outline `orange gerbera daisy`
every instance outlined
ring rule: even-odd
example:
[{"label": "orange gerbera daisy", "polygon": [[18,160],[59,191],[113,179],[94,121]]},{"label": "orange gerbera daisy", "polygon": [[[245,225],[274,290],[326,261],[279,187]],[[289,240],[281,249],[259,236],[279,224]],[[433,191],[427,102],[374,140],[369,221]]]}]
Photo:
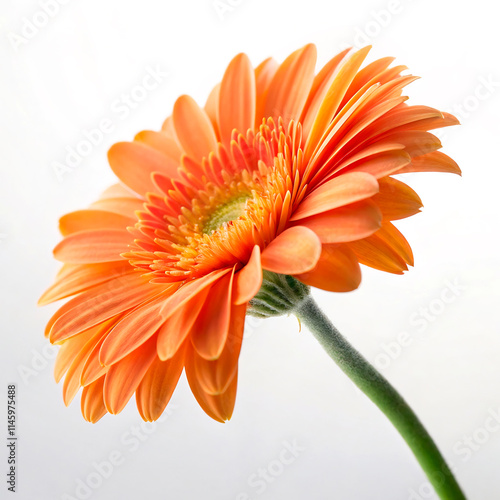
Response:
[{"label": "orange gerbera daisy", "polygon": [[55,247],[54,256],[64,264],[54,284],[41,296],[41,305],[72,296],[50,320],[45,333],[53,343],[62,345],[54,368],[57,382],[65,375],[63,394],[67,405],[83,386],[81,405],[84,418],[95,423],[107,412],[120,413],[135,392],[139,414],[148,422],[157,419],[166,407],[184,368],[195,398],[208,415],[221,422],[231,417],[235,401],[239,355],[248,303],[254,314],[267,315],[284,311],[288,301],[262,295],[255,299],[262,285],[264,269],[268,285],[283,279],[293,290],[295,282],[341,293],[358,287],[361,277],[359,263],[399,275],[414,263],[410,246],[391,221],[417,214],[423,204],[416,193],[392,174],[429,171],[461,173],[456,163],[438,150],[442,144],[429,130],[459,123],[453,116],[425,106],[408,106],[401,90],[416,77],[401,75],[404,66],[389,67],[394,58],[382,58],[360,68],[370,48],[339,53],[315,75],[316,46],[308,45],[290,55],[281,65],[269,58],[254,69],[245,53],[237,55],[230,63],[219,85],[212,90],[204,109],[186,94],[178,99],[160,132],[143,131],[131,142],[116,143],[109,151],[109,163],[121,183],[110,188],[90,208],[63,215],[59,226],[64,239]]}]

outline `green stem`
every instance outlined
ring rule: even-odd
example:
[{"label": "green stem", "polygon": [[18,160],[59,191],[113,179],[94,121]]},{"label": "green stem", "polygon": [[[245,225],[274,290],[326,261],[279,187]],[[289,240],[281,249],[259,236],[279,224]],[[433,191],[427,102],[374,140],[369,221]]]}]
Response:
[{"label": "green stem", "polygon": [[293,312],[311,331],[328,354],[359,388],[377,405],[393,424],[407,443],[425,472],[439,497],[444,500],[465,500],[465,497],[453,475],[436,445],[414,412],[400,395],[380,373],[349,344],[319,308],[310,294],[294,308]]}]

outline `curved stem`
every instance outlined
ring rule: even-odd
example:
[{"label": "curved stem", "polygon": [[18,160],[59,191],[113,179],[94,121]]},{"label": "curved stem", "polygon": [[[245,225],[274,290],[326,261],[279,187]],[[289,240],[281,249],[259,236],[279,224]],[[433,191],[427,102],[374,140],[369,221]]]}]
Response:
[{"label": "curved stem", "polygon": [[414,412],[400,395],[380,373],[349,344],[319,308],[309,294],[295,309],[294,313],[311,331],[328,354],[361,390],[377,405],[393,424],[407,443],[425,472],[439,497],[444,500],[465,500],[465,496],[436,445]]}]

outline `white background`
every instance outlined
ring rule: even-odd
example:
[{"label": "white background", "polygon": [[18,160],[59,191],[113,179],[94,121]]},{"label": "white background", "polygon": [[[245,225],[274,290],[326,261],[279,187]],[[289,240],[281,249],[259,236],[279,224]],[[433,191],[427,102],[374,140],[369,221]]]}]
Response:
[{"label": "white background", "polygon": [[[335,324],[367,358],[385,365],[383,372],[411,404],[453,466],[470,500],[500,499],[500,428],[487,418],[500,409],[499,264],[498,158],[500,82],[498,20],[495,3],[418,0],[309,1],[222,0],[217,10],[212,0],[68,1],[46,23],[21,41],[23,27],[43,11],[38,1],[3,0],[0,16],[1,175],[0,219],[2,399],[8,383],[18,384],[18,499],[85,498],[76,488],[78,480],[102,483],[87,494],[90,499],[280,499],[398,500],[435,498],[410,450],[382,414],[357,390],[292,316],[249,326],[241,357],[238,396],[233,419],[224,426],[211,420],[199,409],[183,378],[175,393],[169,419],[141,431],[141,441],[131,435],[141,423],[133,401],[120,416],[107,416],[94,426],[81,418],[78,400],[66,409],[52,377],[53,360],[43,337],[43,327],[58,305],[37,309],[36,300],[59,268],[50,251],[58,241],[57,220],[63,213],[88,206],[114,179],[107,165],[106,151],[114,141],[129,140],[141,129],[159,129],[178,95],[189,93],[202,104],[234,54],[245,51],[255,65],[270,55],[280,60],[309,41],[318,44],[319,67],[346,45],[375,44],[368,61],[391,54],[422,78],[408,88],[411,104],[426,104],[457,113],[463,124],[440,135],[446,152],[460,164],[464,177],[431,173],[406,177],[424,200],[424,212],[399,224],[415,251],[416,267],[401,277],[365,269],[361,289],[350,294],[313,293]],[[67,147],[73,147],[105,117],[115,126],[75,169],[58,180],[52,165],[64,161]],[[133,109],[118,113],[116,101],[140,84],[150,66],[170,74]],[[111,453],[122,458],[109,476],[99,481],[92,463],[108,460]],[[281,467],[277,463],[285,444],[295,442],[302,448],[293,462]],[[255,483],[255,473],[271,466],[271,482]],[[405,331],[412,342],[399,348],[393,342]],[[6,416],[0,416],[0,437],[6,434]],[[6,453],[0,452],[2,478],[6,470]],[[449,282],[459,284],[457,292],[444,292]],[[2,479],[0,498],[11,498]],[[440,298],[442,292],[454,300],[446,305]],[[421,307],[435,310],[424,320]],[[392,349],[394,359],[389,359],[383,348]]]}]

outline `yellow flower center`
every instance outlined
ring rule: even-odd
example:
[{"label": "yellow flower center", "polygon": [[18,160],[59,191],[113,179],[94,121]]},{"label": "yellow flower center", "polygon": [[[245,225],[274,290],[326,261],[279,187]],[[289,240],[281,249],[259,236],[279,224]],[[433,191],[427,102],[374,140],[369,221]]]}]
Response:
[{"label": "yellow flower center", "polygon": [[218,207],[214,210],[205,223],[203,227],[203,234],[210,234],[220,228],[227,223],[237,219],[244,214],[247,206],[247,200],[251,197],[243,195],[233,199]]}]

